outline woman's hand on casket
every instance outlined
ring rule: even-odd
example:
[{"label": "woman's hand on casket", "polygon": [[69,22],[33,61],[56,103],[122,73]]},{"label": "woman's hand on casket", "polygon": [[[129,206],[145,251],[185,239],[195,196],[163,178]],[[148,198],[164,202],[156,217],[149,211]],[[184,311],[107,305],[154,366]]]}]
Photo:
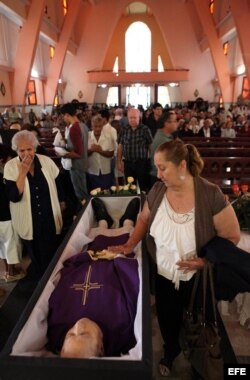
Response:
[{"label": "woman's hand on casket", "polygon": [[118,254],[122,254],[126,255],[132,253],[134,249],[135,245],[127,242],[128,243],[126,243],[122,245],[113,246],[109,246],[108,249],[110,251]]},{"label": "woman's hand on casket", "polygon": [[190,271],[196,270],[203,269],[206,263],[206,259],[205,258],[197,257],[192,257],[194,258],[189,258],[184,260],[180,260],[176,262],[177,267],[178,265],[178,270],[183,270],[185,274],[186,273]]}]

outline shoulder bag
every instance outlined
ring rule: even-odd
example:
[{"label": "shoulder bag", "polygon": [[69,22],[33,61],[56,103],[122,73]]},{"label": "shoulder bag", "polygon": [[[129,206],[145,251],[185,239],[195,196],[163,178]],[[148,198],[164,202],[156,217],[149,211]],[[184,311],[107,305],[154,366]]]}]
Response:
[{"label": "shoulder bag", "polygon": [[[211,263],[207,263],[203,270],[197,272],[193,287],[189,304],[184,313],[183,323],[180,334],[180,345],[183,351],[184,355],[189,361],[196,372],[205,380],[219,380],[223,379],[223,361],[220,348],[220,342],[221,340],[217,325],[216,307],[213,278],[213,271]],[[196,297],[199,292],[199,285],[202,286],[202,307],[196,308],[195,305]],[[207,318],[207,310],[208,298],[209,292],[211,297],[209,299],[212,310],[209,310],[209,318]]]}]

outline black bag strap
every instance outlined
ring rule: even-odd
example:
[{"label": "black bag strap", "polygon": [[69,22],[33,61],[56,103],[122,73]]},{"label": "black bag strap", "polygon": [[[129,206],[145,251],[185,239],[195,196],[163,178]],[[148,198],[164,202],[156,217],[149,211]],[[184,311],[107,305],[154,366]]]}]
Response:
[{"label": "black bag strap", "polygon": [[211,262],[207,262],[203,270],[202,277],[203,275],[203,310],[202,314],[203,318],[203,324],[207,323],[206,322],[206,313],[207,297],[208,291],[210,291],[211,299],[211,303],[213,315],[213,322],[216,326],[217,324],[216,303],[214,286],[213,269]]},{"label": "black bag strap", "polygon": [[216,306],[215,289],[214,284],[213,267],[211,263],[210,262],[208,263],[209,277],[210,288],[211,296],[211,300],[213,311],[214,322],[217,327],[217,319]]},{"label": "black bag strap", "polygon": [[187,309],[190,314],[192,314],[194,310],[194,303],[198,288],[200,280],[201,274],[201,270],[200,270],[195,274],[195,278],[192,290],[189,304]]},{"label": "black bag strap", "polygon": [[202,278],[203,279],[202,284],[203,290],[202,288],[203,294],[202,292],[203,297],[202,302],[203,307],[202,312],[202,322],[204,326],[206,322],[206,309],[207,299],[207,295],[208,287],[207,289],[208,279],[208,263],[206,263],[203,269]]},{"label": "black bag strap", "polygon": [[214,285],[213,272],[213,268],[211,262],[207,262],[203,269],[200,270],[196,273],[194,282],[189,303],[188,307],[187,309],[188,313],[192,315],[194,312],[194,305],[195,299],[198,289],[201,277],[202,275],[202,308],[203,306],[202,315],[202,323],[205,324],[206,322],[206,312],[207,294],[210,289],[211,298],[211,302],[213,315],[213,321],[216,326],[217,324],[216,303]]}]

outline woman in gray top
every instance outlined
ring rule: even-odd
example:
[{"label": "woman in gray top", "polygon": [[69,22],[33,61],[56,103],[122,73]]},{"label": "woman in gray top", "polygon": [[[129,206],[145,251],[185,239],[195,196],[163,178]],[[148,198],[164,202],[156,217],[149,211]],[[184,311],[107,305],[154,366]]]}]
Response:
[{"label": "woman in gray top", "polygon": [[138,218],[134,231],[125,245],[108,248],[118,252],[130,253],[142,238],[146,237],[147,246],[156,270],[154,278],[155,296],[157,315],[160,328],[164,343],[164,354],[159,364],[159,370],[162,376],[169,376],[174,359],[179,355],[181,350],[178,342],[184,307],[188,303],[190,292],[196,272],[204,267],[206,258],[200,257],[201,247],[217,235],[237,244],[240,238],[240,230],[237,218],[231,205],[226,200],[218,186],[209,182],[200,176],[203,166],[203,162],[196,148],[190,144],[184,144],[180,139],[161,144],[156,150],[154,157],[154,163],[157,169],[157,176],[160,181],[155,184],[149,193],[141,213]]}]

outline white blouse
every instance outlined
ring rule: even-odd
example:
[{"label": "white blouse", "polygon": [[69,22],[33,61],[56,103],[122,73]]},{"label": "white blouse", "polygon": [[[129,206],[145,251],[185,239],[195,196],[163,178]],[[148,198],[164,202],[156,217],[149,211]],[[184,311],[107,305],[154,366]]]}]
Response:
[{"label": "white blouse", "polygon": [[150,229],[150,234],[154,239],[156,246],[156,254],[157,270],[159,274],[170,280],[175,284],[175,288],[179,290],[179,281],[189,281],[196,271],[192,271],[185,274],[183,270],[178,270],[176,263],[178,260],[185,259],[197,256],[196,250],[195,231],[194,222],[195,218],[194,209],[186,213],[176,213],[172,208],[166,196],[165,195],[158,209]]}]

